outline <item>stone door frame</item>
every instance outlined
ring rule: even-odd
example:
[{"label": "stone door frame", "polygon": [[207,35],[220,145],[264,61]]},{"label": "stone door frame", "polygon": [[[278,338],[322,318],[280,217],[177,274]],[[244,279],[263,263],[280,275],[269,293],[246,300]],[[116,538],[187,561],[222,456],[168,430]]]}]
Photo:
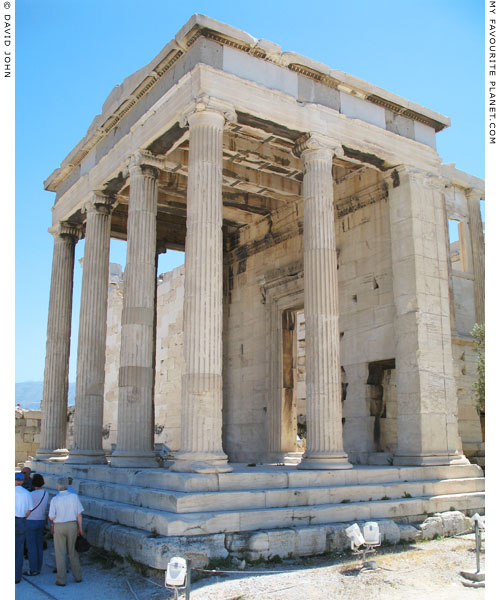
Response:
[{"label": "stone door frame", "polygon": [[282,460],[287,453],[294,449],[284,448],[283,412],[282,401],[283,357],[282,340],[283,342],[282,319],[283,312],[289,310],[296,311],[304,308],[304,291],[303,262],[299,261],[267,272],[259,278],[261,287],[263,302],[266,306],[266,348],[267,370],[266,384],[267,394],[267,429],[268,453],[271,460]]}]

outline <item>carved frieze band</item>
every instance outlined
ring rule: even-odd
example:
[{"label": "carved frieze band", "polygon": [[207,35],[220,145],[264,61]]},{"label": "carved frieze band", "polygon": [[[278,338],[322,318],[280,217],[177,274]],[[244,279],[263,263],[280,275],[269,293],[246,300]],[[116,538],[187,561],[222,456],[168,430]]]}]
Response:
[{"label": "carved frieze band", "polygon": [[212,97],[205,94],[200,94],[188,104],[187,108],[183,112],[179,121],[180,126],[184,128],[188,125],[190,117],[194,114],[207,111],[221,113],[224,117],[226,122],[236,122],[237,118],[233,105],[217,98]]},{"label": "carved frieze band", "polygon": [[376,186],[372,186],[368,189],[351,196],[335,204],[336,216],[340,218],[380,201],[388,198],[389,188],[387,182],[382,182]]}]

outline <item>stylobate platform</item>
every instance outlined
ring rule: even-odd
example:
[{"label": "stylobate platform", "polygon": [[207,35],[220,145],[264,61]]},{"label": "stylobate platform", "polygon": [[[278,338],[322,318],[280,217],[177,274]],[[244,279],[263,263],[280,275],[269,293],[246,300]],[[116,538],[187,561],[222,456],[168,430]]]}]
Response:
[{"label": "stylobate platform", "polygon": [[[90,542],[108,548],[157,568],[162,568],[166,556],[180,551],[195,556],[202,564],[209,559],[225,557],[230,552],[248,553],[253,557],[270,555],[269,535],[275,542],[274,554],[309,554],[325,550],[322,543],[291,543],[289,538],[301,537],[327,539],[340,523],[342,531],[352,521],[387,520],[403,524],[420,523],[429,515],[446,511],[458,511],[470,515],[484,510],[484,479],[481,467],[474,465],[424,467],[356,466],[353,470],[330,471],[297,470],[296,466],[233,464],[233,473],[210,474],[174,473],[164,469],[118,469],[103,465],[69,465],[59,462],[36,462],[31,466],[43,475],[49,491],[55,492],[57,477],[69,474],[85,508],[84,521]],[[280,552],[279,541],[282,537],[283,547]],[[263,533],[267,541],[262,547]]]}]

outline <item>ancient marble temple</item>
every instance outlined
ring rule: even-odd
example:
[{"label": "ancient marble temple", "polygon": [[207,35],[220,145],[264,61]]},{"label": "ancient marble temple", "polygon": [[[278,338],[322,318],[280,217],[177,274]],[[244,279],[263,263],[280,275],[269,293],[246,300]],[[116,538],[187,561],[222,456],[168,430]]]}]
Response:
[{"label": "ancient marble temple", "polygon": [[[376,463],[381,454],[390,454],[390,464],[402,466],[469,465],[461,442],[481,443],[479,422],[465,384],[465,358],[472,354],[469,332],[475,322],[484,322],[484,245],[480,206],[485,183],[443,163],[436,150],[435,135],[451,124],[448,118],[375,86],[206,17],[196,14],[150,63],[114,88],[83,138],[44,183],[55,195],[51,228],[54,244],[45,369],[41,442],[36,461],[63,460],[69,465],[109,465],[108,469],[158,467],[154,446],[154,426],[176,429],[168,443],[174,456],[165,468],[182,473],[230,473],[233,462],[276,462],[297,449],[297,408],[294,370],[296,315],[304,311],[305,349],[307,445],[298,467],[305,470],[349,470],[356,463]],[[158,336],[157,256],[172,249],[184,251],[183,354],[179,385],[167,392],[158,384],[169,365],[158,360],[164,334]],[[105,382],[110,238],[127,241],[116,380]],[[77,382],[73,447],[66,449],[67,391],[75,243],[86,238],[78,338]],[[104,385],[116,396],[116,439],[108,459],[103,446]],[[451,258],[448,237],[448,220],[460,221],[460,266]]]}]

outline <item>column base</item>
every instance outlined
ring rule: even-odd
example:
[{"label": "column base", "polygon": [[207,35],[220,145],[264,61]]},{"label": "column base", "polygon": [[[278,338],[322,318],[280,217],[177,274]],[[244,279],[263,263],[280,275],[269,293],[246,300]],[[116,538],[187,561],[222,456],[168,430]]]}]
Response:
[{"label": "column base", "polygon": [[109,463],[111,467],[134,468],[159,468],[159,464],[155,454],[151,451],[139,452],[141,451],[133,451],[115,450],[111,455]]},{"label": "column base", "polygon": [[66,464],[108,464],[103,450],[96,451],[79,449],[72,449],[69,453],[69,455],[66,461]]},{"label": "column base", "polygon": [[425,453],[405,454],[399,454],[395,453],[393,460],[393,465],[398,466],[439,466],[462,465],[469,465],[470,463],[468,459],[462,454],[457,453],[451,454],[446,453],[438,454]]},{"label": "column base", "polygon": [[353,468],[352,464],[348,461],[348,455],[343,452],[308,454],[306,453],[297,467],[298,469],[311,470],[328,470],[351,469]]},{"label": "column base", "polygon": [[70,452],[65,448],[57,449],[53,449],[39,448],[37,452],[36,456],[32,457],[32,462],[45,462],[49,461],[54,462],[59,462],[66,461],[66,460]]},{"label": "column base", "polygon": [[233,472],[233,468],[228,463],[227,457],[223,452],[217,453],[193,452],[178,452],[175,457],[175,460],[169,470],[175,472],[195,473],[208,474]]}]

